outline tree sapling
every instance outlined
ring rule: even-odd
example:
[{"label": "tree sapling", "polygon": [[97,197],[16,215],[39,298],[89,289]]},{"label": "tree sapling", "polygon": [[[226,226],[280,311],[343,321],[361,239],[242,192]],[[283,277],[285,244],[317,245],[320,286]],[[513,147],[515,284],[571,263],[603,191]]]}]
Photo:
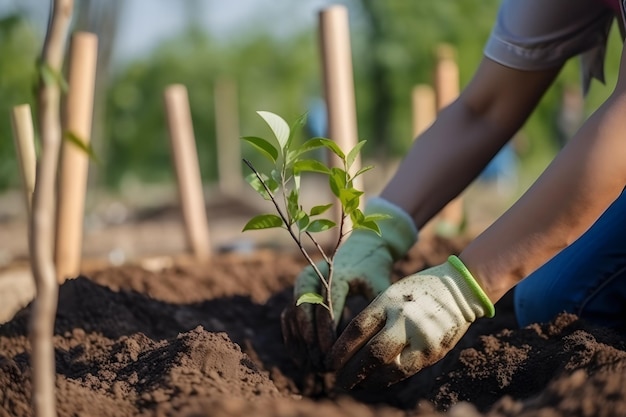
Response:
[{"label": "tree sapling", "polygon": [[[296,306],[305,303],[320,304],[327,310],[332,321],[334,317],[331,293],[333,274],[333,261],[334,255],[344,239],[352,230],[359,229],[367,230],[380,235],[380,229],[377,222],[390,216],[382,214],[365,214],[359,209],[362,192],[353,186],[354,179],[374,167],[365,166],[352,175],[350,171],[359,153],[366,141],[361,141],[346,154],[330,139],[318,137],[312,138],[299,145],[294,142],[294,134],[297,129],[302,127],[306,119],[305,115],[298,118],[292,126],[279,116],[271,112],[258,111],[258,113],[269,126],[275,138],[270,140],[255,136],[241,137],[272,163],[273,167],[268,174],[259,172],[248,159],[243,160],[252,171],[245,179],[263,198],[272,202],[278,214],[261,214],[254,217],[244,226],[243,231],[276,228],[286,229],[321,281],[324,294],[312,293],[305,293],[296,300]],[[327,175],[330,188],[341,208],[339,223],[321,216],[332,207],[333,203],[316,205],[307,211],[300,203],[301,191],[301,175],[304,171]],[[336,155],[342,163],[342,167],[329,167],[317,160],[307,158],[306,153],[319,148],[326,148]],[[339,227],[337,240],[330,252],[326,252],[312,234]],[[322,273],[305,247],[302,240],[305,236],[310,240],[328,266],[328,276]],[[345,230],[348,217],[351,221],[351,229]]]}]

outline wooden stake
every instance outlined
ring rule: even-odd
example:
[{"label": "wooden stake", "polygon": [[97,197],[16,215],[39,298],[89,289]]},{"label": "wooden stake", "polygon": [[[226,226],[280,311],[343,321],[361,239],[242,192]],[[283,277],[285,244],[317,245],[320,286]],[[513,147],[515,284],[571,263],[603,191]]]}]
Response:
[{"label": "wooden stake", "polygon": [[[437,110],[441,110],[456,100],[459,94],[460,86],[458,66],[456,62],[455,51],[453,47],[446,44],[441,44],[437,49],[437,62],[435,76],[435,89],[437,105]],[[438,216],[437,232],[445,235],[456,234],[459,230],[464,220],[463,198],[459,196],[446,205],[441,211]]]},{"label": "wooden stake", "polygon": [[165,108],[169,130],[172,153],[178,184],[179,195],[188,244],[195,257],[202,262],[209,259],[211,251],[208,226],[202,185],[193,129],[187,89],[184,85],[176,84],[166,87],[164,94]]},{"label": "wooden stake", "polygon": [[[319,15],[321,48],[323,72],[323,81],[328,114],[328,130],[329,138],[337,142],[341,149],[346,153],[354,147],[358,141],[356,109],[348,16],[348,11],[346,7],[341,5],[334,5],[322,10]],[[329,152],[330,158],[329,165],[342,167],[337,157]],[[358,157],[351,169],[351,174],[361,169],[361,161]],[[362,177],[357,177],[354,182],[354,186],[359,190],[363,190],[363,184]],[[345,224],[345,230],[351,230],[351,223]],[[340,207],[336,207],[336,214],[338,218]]]},{"label": "wooden stake", "polygon": [[426,130],[435,120],[437,111],[436,108],[436,100],[434,90],[430,85],[425,84],[415,85],[412,91],[412,131],[414,139]]},{"label": "wooden stake", "polygon": [[[79,275],[81,263],[85,197],[88,173],[89,155],[75,144],[65,140],[61,146],[61,153],[57,209],[57,226],[55,252],[57,277],[61,283],[67,278],[73,278]],[[96,34],[77,31],[72,37],[70,56],[68,81],[69,87],[66,104],[65,131],[89,145],[91,134],[98,42]]]},{"label": "wooden stake", "polygon": [[34,144],[34,132],[31,108],[28,104],[18,105],[12,108],[12,126],[14,141],[16,149],[21,176],[28,216],[30,217],[32,206],[32,197],[35,187],[36,165],[36,156]]},{"label": "wooden stake", "polygon": [[234,194],[238,193],[243,183],[241,168],[241,153],[237,97],[237,87],[234,81],[230,79],[221,79],[216,82],[214,95],[215,105],[216,137],[218,160],[218,165],[219,187],[223,193]]},{"label": "wooden stake", "polygon": [[[416,139],[421,134],[435,121],[436,117],[437,109],[435,91],[430,85],[425,84],[421,84],[414,87],[412,91],[412,118],[413,138]],[[440,220],[436,217],[425,224],[420,230],[420,237],[434,236],[436,223]]]}]

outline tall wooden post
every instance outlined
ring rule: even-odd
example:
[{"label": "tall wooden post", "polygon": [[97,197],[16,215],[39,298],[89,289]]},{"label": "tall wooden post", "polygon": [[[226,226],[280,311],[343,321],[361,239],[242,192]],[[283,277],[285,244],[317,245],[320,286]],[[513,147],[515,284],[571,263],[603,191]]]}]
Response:
[{"label": "tall wooden post", "polygon": [[188,246],[196,258],[200,261],[208,260],[211,252],[209,233],[204,197],[189,103],[186,86],[179,84],[167,86],[164,92],[165,107],[169,131],[173,162],[177,178],[179,195]]},{"label": "tall wooden post", "polygon": [[216,82],[214,91],[216,134],[217,153],[219,157],[217,162],[218,166],[219,188],[221,192],[229,194],[236,194],[240,189],[243,183],[241,168],[241,149],[240,142],[237,91],[237,86],[233,79],[221,79]]},{"label": "tall wooden post", "polygon": [[[89,155],[75,144],[65,139],[61,146],[61,152],[57,206],[57,216],[55,254],[57,274],[57,278],[61,283],[67,278],[79,276],[81,262],[85,197],[88,172]],[[97,58],[97,36],[91,33],[77,32],[72,37],[68,81],[69,87],[65,115],[65,131],[86,144],[90,143]]]},{"label": "tall wooden post", "polygon": [[[460,90],[459,71],[456,59],[454,47],[446,44],[441,44],[437,49],[437,61],[435,73],[435,92],[437,105],[437,109],[440,111],[457,99]],[[436,226],[436,232],[445,235],[456,234],[463,223],[464,217],[463,199],[460,195],[445,206],[438,215],[438,220]]]},{"label": "tall wooden post", "polygon": [[430,85],[424,84],[419,84],[413,88],[411,97],[412,109],[412,133],[414,139],[426,130],[435,120],[437,111],[435,94],[433,89]]},{"label": "tall wooden post", "polygon": [[[319,15],[321,52],[322,56],[323,81],[328,115],[328,130],[329,138],[337,142],[341,149],[346,153],[352,149],[358,141],[356,107],[355,100],[352,60],[347,7],[340,5],[334,5],[322,10]],[[363,182],[361,177],[357,177],[354,182],[355,189],[363,190]],[[361,162],[359,157],[353,164],[351,174],[361,169]],[[333,166],[340,166],[335,156],[331,154],[329,163]],[[351,229],[351,223],[347,222],[346,230]]]},{"label": "tall wooden post", "polygon": [[14,141],[20,170],[26,205],[28,216],[30,216],[32,205],[32,197],[35,187],[36,163],[36,155],[34,145],[34,131],[31,108],[29,104],[25,104],[13,107],[11,116]]},{"label": "tall wooden post", "polygon": [[[414,140],[428,128],[436,120],[437,109],[435,93],[433,87],[427,84],[419,84],[414,87],[412,91],[411,101],[412,105],[412,131]],[[420,233],[421,237],[432,236],[435,232],[435,225],[439,218],[436,217],[421,228]]]}]

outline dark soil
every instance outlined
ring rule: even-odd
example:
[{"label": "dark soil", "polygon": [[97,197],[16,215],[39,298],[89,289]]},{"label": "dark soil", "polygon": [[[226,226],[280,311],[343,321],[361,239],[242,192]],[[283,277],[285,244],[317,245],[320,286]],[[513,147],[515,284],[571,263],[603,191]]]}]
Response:
[{"label": "dark soil", "polygon": [[[497,318],[477,320],[457,347],[441,361],[398,385],[372,393],[339,393],[323,389],[318,378],[296,367],[283,346],[279,318],[280,313],[291,300],[291,285],[304,264],[297,254],[262,250],[247,255],[234,253],[217,255],[209,264],[182,263],[155,273],[135,266],[108,268],[68,281],[61,286],[54,341],[57,369],[58,416],[309,416],[520,416],[626,416],[626,342],[606,329],[590,326],[572,315],[563,314],[550,323],[537,324],[517,330],[507,296],[497,305]],[[14,319],[0,327],[0,416],[22,417],[31,415],[28,322],[30,307],[19,312]],[[405,260],[397,265],[396,278],[442,262],[448,254],[458,252],[465,242],[438,239],[420,242]]]}]

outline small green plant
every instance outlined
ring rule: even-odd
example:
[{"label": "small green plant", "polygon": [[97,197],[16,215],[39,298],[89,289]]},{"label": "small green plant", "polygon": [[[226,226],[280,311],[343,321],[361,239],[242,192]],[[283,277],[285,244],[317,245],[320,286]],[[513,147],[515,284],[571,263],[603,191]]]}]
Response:
[{"label": "small green plant", "polygon": [[[255,216],[244,226],[243,231],[273,228],[284,228],[291,236],[306,259],[320,279],[324,294],[305,293],[296,300],[296,306],[304,303],[321,304],[329,313],[331,320],[334,318],[331,294],[334,255],[347,234],[356,229],[368,230],[381,235],[377,221],[390,217],[382,214],[365,214],[359,209],[362,192],[353,186],[354,179],[374,167],[365,166],[352,175],[350,171],[361,149],[367,141],[361,141],[346,154],[330,139],[317,137],[306,140],[301,146],[294,142],[294,132],[303,126],[307,115],[300,116],[291,127],[281,116],[260,110],[258,113],[269,126],[274,136],[272,140],[254,136],[242,137],[274,165],[269,174],[259,172],[248,159],[243,160],[252,171],[246,178],[247,182],[265,199],[272,202],[278,214],[263,214]],[[332,207],[333,203],[316,205],[307,211],[300,203],[301,189],[301,176],[303,172],[313,172],[327,175],[330,188],[341,208],[340,220],[338,225],[332,220],[321,216]],[[342,167],[328,167],[318,160],[306,158],[308,152],[320,148],[326,148],[336,155],[342,162]],[[336,227],[340,228],[337,240],[331,252],[327,253],[312,234],[329,230]],[[310,239],[314,246],[328,266],[328,276],[322,273],[302,243],[303,236]],[[347,230],[346,224],[348,217],[351,221],[351,228]]]}]

